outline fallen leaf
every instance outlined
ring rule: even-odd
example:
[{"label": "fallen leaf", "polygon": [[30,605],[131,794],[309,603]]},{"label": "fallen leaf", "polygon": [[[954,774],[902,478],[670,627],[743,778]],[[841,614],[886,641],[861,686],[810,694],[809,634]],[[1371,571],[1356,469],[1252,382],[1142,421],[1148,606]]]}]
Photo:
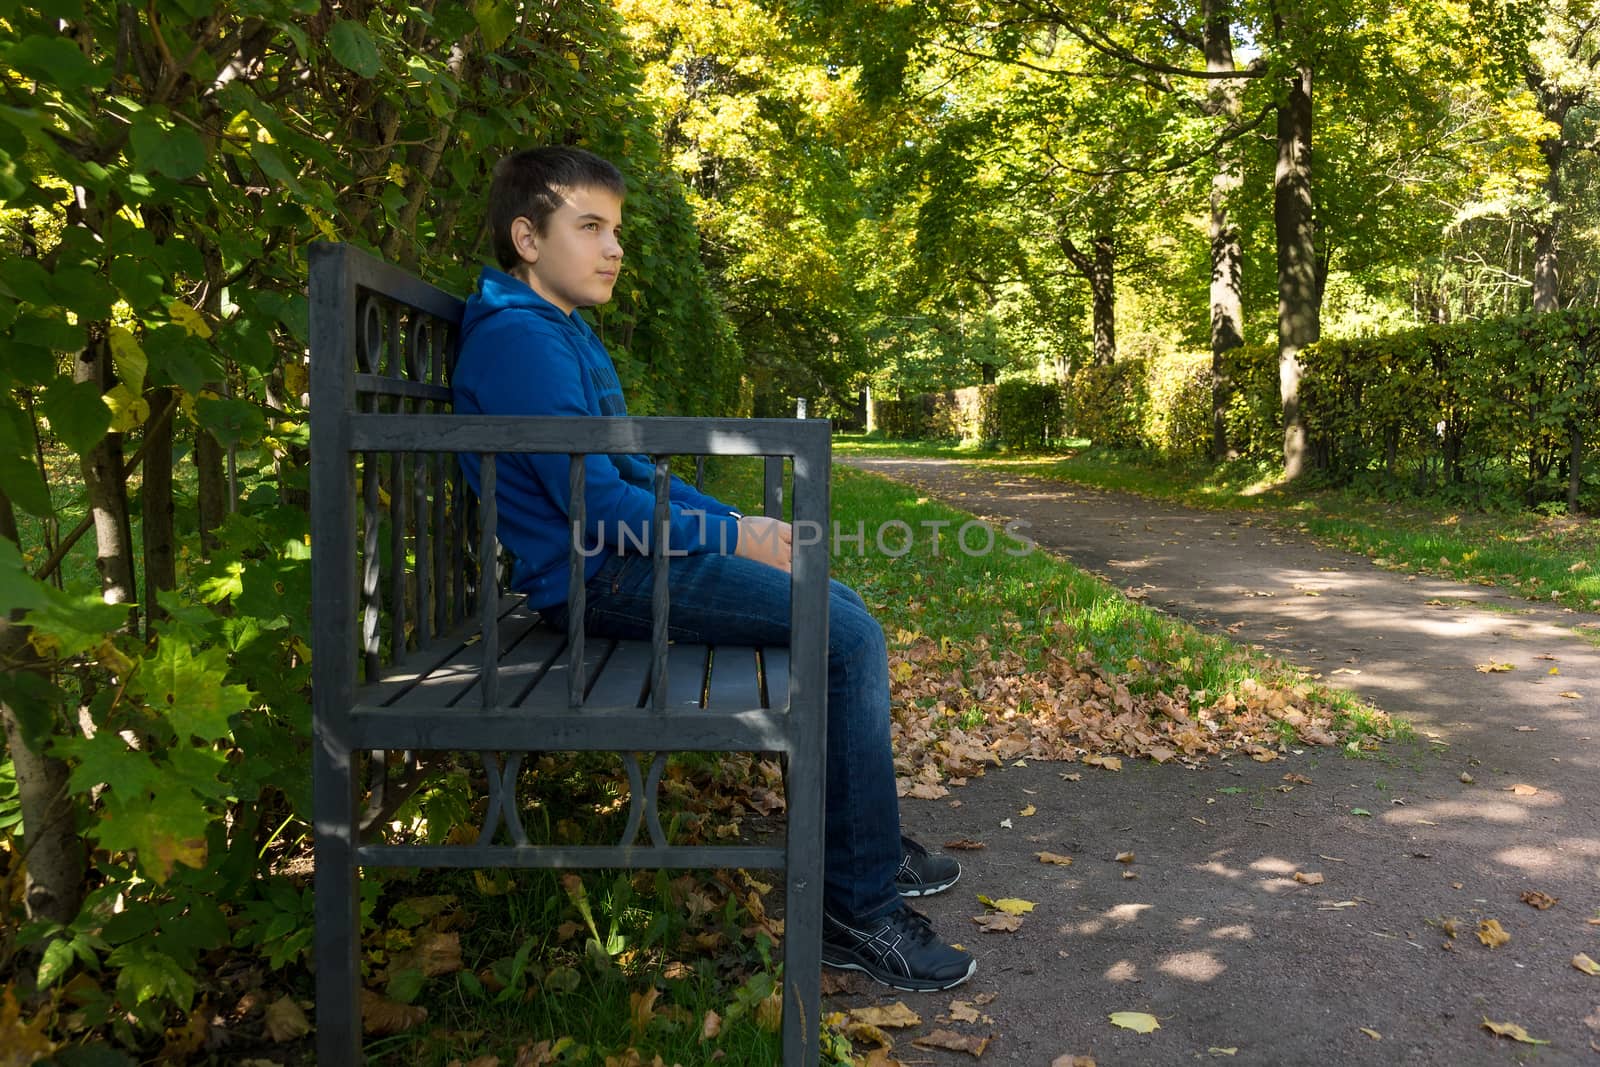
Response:
[{"label": "fallen leaf", "polygon": [[1227,1056],[1231,1057],[1236,1055],[1238,1051],[1238,1047],[1217,1047],[1213,1046],[1208,1048],[1208,1053],[1214,1057]]},{"label": "fallen leaf", "polygon": [[1037,810],[1033,804],[1029,804],[1022,809],[1018,811],[1018,815],[1022,817],[1029,817],[1035,815]]},{"label": "fallen leaf", "polygon": [[1382,1040],[1382,1035],[1378,1031],[1368,1028],[1363,1027],[1358,1029],[1364,1034],[1375,1040]]},{"label": "fallen leaf", "polygon": [[714,1010],[708,1009],[703,1017],[700,1029],[700,1040],[705,1041],[714,1039],[720,1035],[722,1027],[722,1018]]},{"label": "fallen leaf", "polygon": [[998,912],[992,912],[972,917],[972,921],[978,925],[984,933],[1005,933],[1014,932],[1019,929],[1023,921],[1021,917]]},{"label": "fallen leaf", "polygon": [[948,795],[949,790],[945,787],[936,783],[918,782],[907,790],[906,795],[913,798],[922,799],[937,799]]},{"label": "fallen leaf", "polygon": [[399,1033],[417,1026],[427,1018],[427,1008],[403,1004],[362,988],[360,1004],[363,1029],[368,1036],[378,1036]]},{"label": "fallen leaf", "polygon": [[463,966],[459,932],[443,933],[430,930],[421,934],[411,948],[391,954],[388,971],[391,975],[410,969],[417,969],[425,977],[435,977],[459,971]]},{"label": "fallen leaf", "polygon": [[1350,814],[1354,816],[1367,817],[1371,817],[1371,812],[1365,808],[1356,807],[1351,809]]},{"label": "fallen leaf", "polygon": [[957,1000],[950,1003],[949,1010],[950,1016],[953,1021],[972,1023],[980,1022],[981,1014],[973,1003],[968,1001]]},{"label": "fallen leaf", "polygon": [[1562,698],[1577,700],[1582,698],[1582,693],[1575,691],[1564,691],[1558,694]]},{"label": "fallen leaf", "polygon": [[1515,669],[1513,664],[1505,663],[1491,662],[1489,663],[1476,665],[1476,670],[1481,673],[1495,673],[1508,672]]},{"label": "fallen leaf", "polygon": [[1303,775],[1291,772],[1284,774],[1282,780],[1294,783],[1307,785],[1313,784],[1313,780]]},{"label": "fallen leaf", "polygon": [[1074,860],[1070,857],[1046,851],[1036,852],[1036,858],[1043,863],[1064,866],[1070,866]]},{"label": "fallen leaf", "polygon": [[1554,898],[1540,891],[1526,890],[1520,895],[1522,901],[1540,910],[1546,910],[1558,902],[1560,898]]},{"label": "fallen leaf", "polygon": [[948,1030],[938,1029],[914,1039],[912,1045],[923,1048],[936,1048],[969,1053],[976,1058],[982,1055],[992,1035],[982,1037],[961,1034]]},{"label": "fallen leaf", "polygon": [[1475,784],[1475,777],[1468,772],[1462,771],[1458,777],[1460,782],[1464,784]]},{"label": "fallen leaf", "polygon": [[950,850],[961,850],[966,851],[982,849],[986,847],[985,843],[967,838],[963,838],[945,842],[943,848]]},{"label": "fallen leaf", "polygon": [[1141,1033],[1148,1033],[1161,1027],[1158,1021],[1152,1014],[1138,1012],[1116,1012],[1109,1015],[1109,1020],[1113,1025]]},{"label": "fallen leaf", "polygon": [[1003,898],[996,900],[980,894],[977,898],[979,902],[990,908],[1012,915],[1022,915],[1032,911],[1036,905],[1032,902],[1018,898]]},{"label": "fallen leaf", "polygon": [[1520,726],[1514,727],[1515,732],[1538,732],[1538,727],[1522,725]]},{"label": "fallen leaf", "polygon": [[1135,880],[1141,876],[1131,869],[1124,869],[1121,874],[1121,877],[1125,880]]},{"label": "fallen leaf", "polygon": [[1122,763],[1120,757],[1094,755],[1084,757],[1083,762],[1087,765],[1098,766],[1111,771],[1121,771]]},{"label": "fallen leaf", "polygon": [[310,1032],[311,1026],[304,1012],[290,996],[285,994],[266,1008],[264,1022],[267,1035],[272,1042],[280,1043],[295,1040]]},{"label": "fallen leaf", "polygon": [[1514,1023],[1498,1023],[1492,1022],[1485,1017],[1482,1022],[1482,1027],[1500,1036],[1509,1037],[1519,1042],[1536,1045],[1545,1045],[1551,1042],[1532,1038],[1522,1026]]},{"label": "fallen leaf", "polygon": [[1523,783],[1517,783],[1508,788],[1516,796],[1530,796],[1538,794],[1539,791],[1537,787]]},{"label": "fallen leaf", "polygon": [[1311,873],[1296,871],[1293,876],[1293,880],[1299,883],[1307,885],[1321,885],[1324,881],[1324,876],[1320,873],[1313,872]]},{"label": "fallen leaf", "polygon": [[1075,773],[1062,773],[1060,776],[1061,779],[1066,781],[1075,782],[1081,781],[1083,774],[1074,772]]},{"label": "fallen leaf", "polygon": [[1136,854],[1132,851],[1119,852],[1114,858],[1114,861],[1119,863],[1130,864],[1134,862]]},{"label": "fallen leaf", "polygon": [[1000,821],[999,826],[1002,828],[1009,829],[1013,828],[1013,824],[1011,818],[1007,818]]},{"label": "fallen leaf", "polygon": [[1092,1057],[1064,1054],[1051,1061],[1050,1067],[1097,1067],[1096,1061]]},{"label": "fallen leaf", "polygon": [[903,1002],[897,1002],[891,1005],[882,1007],[876,1006],[850,1009],[847,1014],[852,1019],[858,1022],[883,1028],[901,1028],[919,1025],[922,1021],[919,1015]]},{"label": "fallen leaf", "polygon": [[776,1033],[781,1029],[782,1011],[782,990],[775,990],[756,1004],[755,1019],[759,1027],[771,1033]]},{"label": "fallen leaf", "polygon": [[1508,943],[1511,939],[1509,933],[1505,931],[1496,919],[1485,919],[1480,922],[1476,936],[1486,947],[1495,948]]},{"label": "fallen leaf", "polygon": [[887,1048],[877,1047],[868,1051],[865,1059],[857,1061],[858,1067],[906,1067],[901,1061],[892,1057]]},{"label": "fallen leaf", "polygon": [[881,1048],[888,1048],[893,1046],[893,1040],[882,1028],[859,1022],[846,1022],[843,1027],[843,1033],[853,1041],[860,1042],[872,1042]]},{"label": "fallen leaf", "polygon": [[1591,976],[1600,976],[1600,964],[1585,954],[1579,953],[1572,958],[1571,962],[1574,967],[1584,973]]},{"label": "fallen leaf", "polygon": [[655,1016],[654,1005],[660,994],[660,989],[653,986],[643,993],[633,992],[629,993],[630,1007],[630,1024],[635,1038],[643,1034]]}]

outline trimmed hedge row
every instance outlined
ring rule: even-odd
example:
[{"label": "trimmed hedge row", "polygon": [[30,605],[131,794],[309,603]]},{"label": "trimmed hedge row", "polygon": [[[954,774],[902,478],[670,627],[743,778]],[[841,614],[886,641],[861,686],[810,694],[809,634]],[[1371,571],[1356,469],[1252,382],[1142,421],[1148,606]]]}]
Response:
[{"label": "trimmed hedge row", "polygon": [[[1599,505],[1600,443],[1600,310],[1587,309],[1412,329],[1375,337],[1327,339],[1304,350],[1301,395],[1313,467],[1335,484],[1372,476],[1406,484],[1418,492],[1513,493],[1529,505],[1566,498],[1570,506]],[[1186,352],[1082,368],[1064,387],[1013,382],[879,403],[879,427],[890,437],[953,438],[1034,448],[1074,435],[1113,447],[1144,447],[1176,457],[1203,457],[1210,444],[1211,376],[1209,354]],[[1232,388],[1226,416],[1230,447],[1240,455],[1273,460],[1282,448],[1277,356],[1270,346],[1247,346],[1233,352],[1227,369]]]},{"label": "trimmed hedge row", "polygon": [[1053,385],[1016,380],[996,384],[975,386],[945,392],[920,394],[901,400],[879,400],[876,404],[876,429],[886,437],[902,439],[956,439],[1009,448],[1043,448],[1053,446],[1061,437],[1063,418],[1062,392]]}]

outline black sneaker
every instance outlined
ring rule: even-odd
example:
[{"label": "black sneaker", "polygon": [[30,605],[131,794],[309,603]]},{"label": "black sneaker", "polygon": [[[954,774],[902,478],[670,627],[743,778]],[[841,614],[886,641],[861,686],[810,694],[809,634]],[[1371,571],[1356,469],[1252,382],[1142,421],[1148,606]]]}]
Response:
[{"label": "black sneaker", "polygon": [[961,873],[961,866],[955,859],[941,855],[933,855],[916,841],[902,835],[902,859],[895,876],[896,889],[902,897],[921,897],[943,892],[956,883]]},{"label": "black sneaker", "polygon": [[908,991],[934,991],[950,989],[966,981],[975,972],[976,962],[970,954],[942,943],[934,932],[928,917],[903,904],[888,916],[859,927],[823,913],[822,962],[829,967],[860,971],[879,982],[896,989]]}]

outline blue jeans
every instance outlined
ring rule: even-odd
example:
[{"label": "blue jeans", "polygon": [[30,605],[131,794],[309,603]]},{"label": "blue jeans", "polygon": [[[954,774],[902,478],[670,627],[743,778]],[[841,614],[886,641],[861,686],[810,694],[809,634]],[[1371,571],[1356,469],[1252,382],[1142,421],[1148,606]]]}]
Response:
[{"label": "blue jeans", "polygon": [[[831,915],[864,922],[886,915],[900,904],[893,880],[901,858],[899,819],[890,737],[890,703],[886,645],[883,631],[854,590],[835,580],[830,586],[824,876],[824,906]],[[733,556],[699,554],[669,558],[670,638],[680,641],[738,645],[784,645],[790,636],[790,575],[769,566]],[[587,584],[586,633],[620,639],[649,639],[652,572],[648,556],[612,555]],[[566,626],[566,608],[544,609],[540,614],[559,629]]]}]

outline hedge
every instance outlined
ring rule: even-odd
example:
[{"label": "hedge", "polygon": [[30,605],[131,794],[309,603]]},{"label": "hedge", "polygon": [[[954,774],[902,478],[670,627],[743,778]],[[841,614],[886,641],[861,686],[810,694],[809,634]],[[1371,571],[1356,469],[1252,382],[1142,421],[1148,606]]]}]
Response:
[{"label": "hedge", "polygon": [[[1302,397],[1313,469],[1335,485],[1373,477],[1427,492],[1483,497],[1511,493],[1530,505],[1566,498],[1570,507],[1600,499],[1588,486],[1600,481],[1600,311],[1589,309],[1417,328],[1374,337],[1325,339],[1302,352]],[[1064,387],[1013,382],[879,403],[879,426],[887,436],[952,438],[1022,447],[1044,446],[1069,434],[1107,446],[1148,448],[1173,457],[1203,457],[1210,446],[1211,374],[1208,353],[1180,352],[1082,368]],[[1232,387],[1225,418],[1230,446],[1238,455],[1271,460],[1282,449],[1277,354],[1271,347],[1256,344],[1231,352],[1227,371]]]}]

